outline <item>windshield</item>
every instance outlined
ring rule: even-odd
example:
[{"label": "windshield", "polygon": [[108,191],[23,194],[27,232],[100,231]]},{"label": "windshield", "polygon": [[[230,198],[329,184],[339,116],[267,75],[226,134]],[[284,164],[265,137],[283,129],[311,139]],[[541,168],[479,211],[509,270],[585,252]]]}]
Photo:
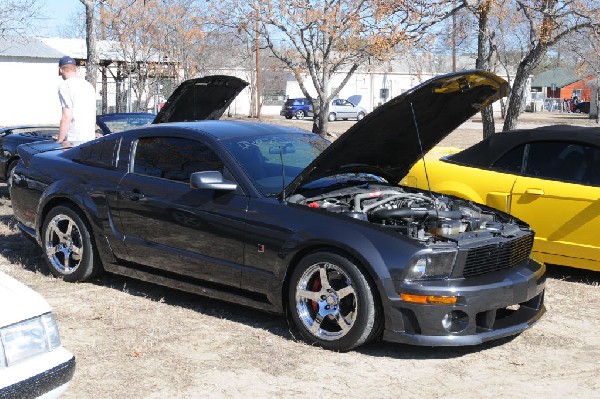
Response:
[{"label": "windshield", "polygon": [[149,113],[130,114],[124,113],[125,114],[102,115],[97,117],[98,123],[103,123],[108,129],[110,133],[113,133],[122,131],[149,124],[153,121],[156,115]]},{"label": "windshield", "polygon": [[287,133],[283,134],[257,136],[251,139],[230,139],[223,142],[225,146],[235,158],[262,194],[266,196],[273,196],[278,194],[312,162],[330,143],[318,135],[310,133]]}]

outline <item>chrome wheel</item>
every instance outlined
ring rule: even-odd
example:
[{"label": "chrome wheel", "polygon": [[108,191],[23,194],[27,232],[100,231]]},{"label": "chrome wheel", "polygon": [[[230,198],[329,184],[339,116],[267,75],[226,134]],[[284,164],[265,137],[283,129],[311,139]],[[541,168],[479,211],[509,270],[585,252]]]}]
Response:
[{"label": "chrome wheel", "polygon": [[62,214],[58,214],[49,221],[45,232],[44,241],[46,256],[52,268],[62,275],[67,275],[76,271],[82,262],[83,252],[83,239],[82,234],[75,221],[67,215]]},{"label": "chrome wheel", "polygon": [[69,282],[86,281],[102,272],[103,268],[96,250],[91,228],[84,215],[77,207],[71,204],[63,204],[50,209],[43,222],[41,235],[42,239],[42,248],[45,254],[46,262],[52,274]]},{"label": "chrome wheel", "polygon": [[358,299],[352,279],[343,269],[333,263],[321,262],[308,267],[301,276],[296,286],[295,295],[295,308],[301,322],[306,329],[318,339],[329,341],[342,338],[349,332],[356,322],[358,305]]},{"label": "chrome wheel", "polygon": [[336,114],[332,112],[333,113],[329,113],[328,118],[329,121],[335,121],[336,119]]},{"label": "chrome wheel", "polygon": [[9,194],[9,198],[12,194],[12,187],[14,183],[14,171],[16,167],[17,163],[18,162],[12,162],[8,168],[6,183]]},{"label": "chrome wheel", "polygon": [[362,267],[351,258],[335,251],[317,251],[304,256],[293,269],[289,280],[287,316],[292,336],[300,338],[310,344],[318,345],[326,349],[338,351],[348,351],[375,338],[381,333],[383,326],[383,313],[376,286],[371,281],[370,276],[363,271]]},{"label": "chrome wheel", "polygon": [[305,116],[305,112],[302,110],[297,110],[295,114],[295,117],[298,119],[303,119]]}]

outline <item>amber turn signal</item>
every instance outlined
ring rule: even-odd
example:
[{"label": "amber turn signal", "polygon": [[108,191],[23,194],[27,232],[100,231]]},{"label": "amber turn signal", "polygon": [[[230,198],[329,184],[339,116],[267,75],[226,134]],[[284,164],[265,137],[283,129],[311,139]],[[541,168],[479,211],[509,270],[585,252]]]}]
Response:
[{"label": "amber turn signal", "polygon": [[457,301],[457,297],[451,296],[446,296],[424,295],[416,295],[404,293],[400,294],[402,300],[408,302],[424,304],[455,304]]}]

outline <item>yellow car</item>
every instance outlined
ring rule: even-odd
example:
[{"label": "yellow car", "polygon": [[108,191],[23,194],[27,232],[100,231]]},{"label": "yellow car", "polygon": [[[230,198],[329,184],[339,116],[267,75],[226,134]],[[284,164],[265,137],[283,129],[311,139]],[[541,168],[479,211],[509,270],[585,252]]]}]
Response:
[{"label": "yellow car", "polygon": [[600,271],[600,127],[550,126],[540,128],[499,133],[465,150],[445,147],[436,147],[425,156],[425,169],[422,160],[413,166],[401,184],[464,198],[499,209],[527,222],[536,232],[533,250],[533,257],[547,263]]}]

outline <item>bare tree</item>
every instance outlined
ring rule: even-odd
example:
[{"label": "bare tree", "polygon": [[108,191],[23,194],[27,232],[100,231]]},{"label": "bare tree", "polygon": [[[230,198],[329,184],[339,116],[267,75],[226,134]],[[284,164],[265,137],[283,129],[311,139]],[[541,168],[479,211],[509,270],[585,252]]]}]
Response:
[{"label": "bare tree", "polygon": [[40,3],[33,0],[2,0],[0,3],[0,37],[12,35],[23,35],[28,27],[29,28],[31,24],[31,20],[39,15],[41,8]]},{"label": "bare tree", "polygon": [[[148,99],[153,96],[156,100],[169,94],[172,87],[179,83],[181,78],[186,79],[195,75],[198,69],[195,62],[201,55],[201,50],[206,44],[203,40],[205,36],[203,22],[201,3],[194,0],[112,0],[105,3],[104,13],[106,37],[119,43],[119,51],[126,62],[121,62],[117,72],[114,76],[117,81],[119,92],[120,82],[127,80],[136,98],[133,106],[143,110],[148,104]],[[149,86],[150,92],[146,90]]]},{"label": "bare tree", "polygon": [[[453,5],[446,1],[404,0],[391,2],[382,0],[292,0],[288,1],[270,0],[253,1],[223,0],[218,7],[222,15],[227,15],[227,23],[237,25],[240,29],[258,34],[263,44],[292,72],[305,96],[312,99],[311,86],[316,92],[313,104],[315,114],[313,132],[326,136],[330,101],[336,97],[359,67],[373,60],[383,60],[421,38],[425,29],[448,14]],[[330,91],[330,80],[337,74],[343,75],[341,83]]]},{"label": "bare tree", "polygon": [[[481,69],[489,71],[493,71],[494,67],[494,59],[496,50],[494,30],[491,27],[491,21],[494,6],[500,7],[500,4],[496,4],[494,0],[478,0],[475,5],[469,7],[477,19],[477,50],[476,69]],[[483,130],[483,138],[486,138],[495,133],[495,124],[492,105],[489,105],[481,110]]]},{"label": "bare tree", "polygon": [[95,88],[97,84],[99,61],[99,57],[97,49],[97,34],[95,14],[95,7],[103,0],[79,0],[85,7],[86,42],[87,48],[86,76],[86,80]]},{"label": "bare tree", "polygon": [[516,6],[513,18],[521,17],[528,27],[529,40],[527,52],[518,65],[509,99],[503,130],[511,130],[517,127],[518,118],[521,112],[528,78],[534,69],[544,57],[549,48],[562,40],[569,35],[587,28],[594,28],[599,26],[600,5],[597,0],[515,0]]}]

